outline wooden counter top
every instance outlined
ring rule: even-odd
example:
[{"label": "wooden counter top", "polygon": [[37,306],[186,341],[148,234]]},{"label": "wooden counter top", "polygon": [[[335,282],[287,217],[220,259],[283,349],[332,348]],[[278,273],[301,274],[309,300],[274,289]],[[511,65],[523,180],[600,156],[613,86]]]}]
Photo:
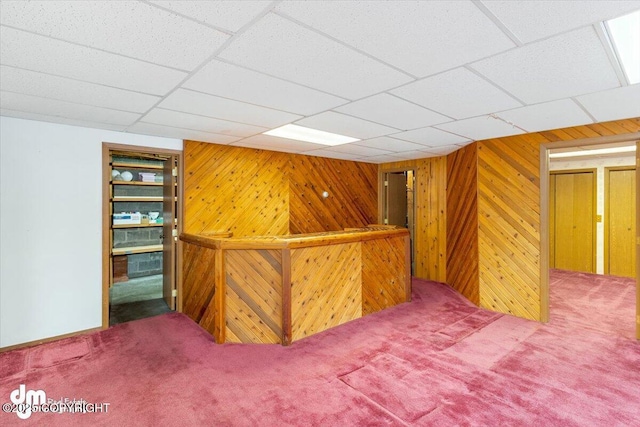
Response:
[{"label": "wooden counter top", "polygon": [[205,235],[181,234],[180,240],[213,249],[289,249],[358,242],[376,239],[383,239],[389,237],[401,236],[410,234],[406,228],[394,226],[373,225],[367,227],[350,229],[339,231],[289,235],[271,236],[231,237],[229,233],[214,233]]}]

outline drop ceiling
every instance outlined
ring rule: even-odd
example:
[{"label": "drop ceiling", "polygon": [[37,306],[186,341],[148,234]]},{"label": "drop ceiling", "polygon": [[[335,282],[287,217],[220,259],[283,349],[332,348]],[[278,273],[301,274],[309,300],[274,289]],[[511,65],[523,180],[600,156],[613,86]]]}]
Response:
[{"label": "drop ceiling", "polygon": [[[640,116],[640,84],[628,85],[611,52],[599,22],[640,9],[639,1],[155,1],[0,1],[0,115],[205,142],[377,163],[444,155],[476,140]],[[263,135],[265,131],[290,123],[359,138],[358,142],[332,147]]]}]

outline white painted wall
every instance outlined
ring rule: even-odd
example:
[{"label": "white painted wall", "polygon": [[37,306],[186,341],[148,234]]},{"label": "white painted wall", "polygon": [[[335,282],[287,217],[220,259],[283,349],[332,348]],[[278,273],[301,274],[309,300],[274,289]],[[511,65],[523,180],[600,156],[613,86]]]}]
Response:
[{"label": "white painted wall", "polygon": [[109,142],[151,147],[182,150],[182,140],[147,136],[4,117],[0,117],[0,347],[13,345],[93,328],[100,327],[102,318],[101,249],[101,214],[102,142]]},{"label": "white painted wall", "polygon": [[597,214],[602,215],[603,221],[596,224],[596,237],[597,241],[596,248],[596,272],[599,274],[604,274],[604,223],[606,219],[604,217],[605,204],[604,183],[605,167],[627,166],[631,166],[635,165],[635,159],[632,155],[622,157],[614,157],[598,159],[587,159],[564,161],[554,160],[550,162],[550,170],[591,169],[597,169]]}]

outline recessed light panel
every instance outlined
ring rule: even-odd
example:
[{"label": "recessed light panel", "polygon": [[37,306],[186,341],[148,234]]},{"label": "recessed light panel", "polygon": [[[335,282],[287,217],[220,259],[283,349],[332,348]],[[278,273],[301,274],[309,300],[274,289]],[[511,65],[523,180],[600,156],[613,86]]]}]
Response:
[{"label": "recessed light panel", "polygon": [[296,125],[290,124],[265,132],[263,133],[267,135],[296,140],[309,142],[326,145],[334,146],[359,141],[359,139],[323,131]]},{"label": "recessed light panel", "polygon": [[606,21],[606,26],[617,57],[625,74],[629,84],[635,84],[640,82],[640,10],[614,19]]}]

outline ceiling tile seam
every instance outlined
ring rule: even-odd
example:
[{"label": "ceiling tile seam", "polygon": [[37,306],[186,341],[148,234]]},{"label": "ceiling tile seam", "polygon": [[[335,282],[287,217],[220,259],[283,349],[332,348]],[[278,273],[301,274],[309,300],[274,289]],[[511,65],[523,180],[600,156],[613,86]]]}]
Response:
[{"label": "ceiling tile seam", "polygon": [[497,28],[501,30],[516,46],[520,47],[524,45],[524,44],[498,17],[479,0],[472,0],[472,3],[490,20],[495,24]]},{"label": "ceiling tile seam", "polygon": [[[466,139],[470,143],[475,142],[476,140],[467,136],[455,133],[456,132],[436,127],[440,125],[436,125],[432,127],[440,131],[449,133],[450,134]],[[428,148],[437,148],[437,146],[432,146]],[[488,115],[483,115],[486,116],[488,119]],[[399,137],[395,137],[398,138],[399,140]]]},{"label": "ceiling tile seam", "polygon": [[[446,117],[450,119],[450,121],[453,121],[458,120],[457,119],[441,112],[439,112],[433,109],[419,104],[411,100],[405,99],[398,95],[391,93],[386,93],[391,96],[416,106],[429,111],[440,115]],[[440,122],[442,123],[437,123],[439,124],[446,123],[444,122]]]},{"label": "ceiling tile seam", "polygon": [[300,21],[281,11],[275,10],[272,13],[288,20],[293,23],[317,34],[323,37],[333,41],[351,50],[369,58],[405,75],[417,81],[419,77],[410,73],[375,56],[340,40]]},{"label": "ceiling tile seam", "polygon": [[600,23],[592,25],[598,37],[603,48],[612,67],[621,86],[629,86],[629,83],[625,74],[617,57],[613,46],[603,27]]},{"label": "ceiling tile seam", "polygon": [[267,109],[277,112],[280,112],[300,116],[300,119],[295,120],[299,120],[305,117],[309,117],[302,114],[291,111],[284,110],[250,102],[242,101],[234,98],[230,98],[225,96],[217,95],[202,91],[185,87],[181,87],[182,90],[208,96],[215,97],[244,104],[250,105],[256,107]]},{"label": "ceiling tile seam", "polygon": [[257,22],[269,13],[270,9],[276,6],[278,2],[272,2],[269,8],[265,9],[242,27],[232,36],[230,37],[202,62],[187,74],[174,88],[169,91],[155,104],[148,110],[143,115],[138,121],[141,120],[169,96],[179,89],[192,77],[214,59],[236,39]]},{"label": "ceiling tile seam", "polygon": [[525,106],[528,104],[517,97],[504,88],[493,81],[492,80],[473,68],[469,63],[463,67],[494,87],[513,99],[514,100],[521,104],[521,106]]},{"label": "ceiling tile seam", "polygon": [[[413,141],[402,140],[396,137],[393,137],[388,135],[384,135],[382,136],[373,138],[369,138],[372,139],[384,137],[393,139],[397,140],[401,142],[408,142],[414,144],[419,145],[425,148],[433,148],[432,146],[428,146],[424,144]],[[358,142],[354,142],[349,144],[356,145],[367,148],[373,148],[382,150],[389,151],[389,150],[373,147],[368,147],[358,144]],[[410,150],[397,151],[397,150],[391,152],[396,152],[415,151],[412,149],[408,149]],[[367,140],[362,140],[365,141]]]},{"label": "ceiling tile seam", "polygon": [[4,24],[0,24],[0,27],[4,27],[38,36],[73,45],[117,56],[129,59],[164,68],[185,73],[190,71],[186,69],[182,69],[167,65],[157,63],[143,59],[104,49],[71,41],[65,39],[43,34],[28,30]]},{"label": "ceiling tile seam", "polygon": [[[46,118],[55,119],[63,119],[69,121],[81,123],[85,123],[85,125],[73,125],[76,126],[82,126],[86,127],[86,124],[90,124],[95,125],[95,128],[100,129],[108,129],[104,127],[107,126],[118,127],[124,130],[130,125],[122,125],[112,124],[101,122],[96,122],[91,120],[77,119],[71,118],[64,116],[59,116],[48,114],[36,113],[31,111],[27,111],[17,110],[9,108],[2,108],[1,110],[4,112],[15,112],[21,114],[27,114],[34,115]],[[37,121],[36,119],[32,119],[20,117],[14,117],[15,118],[19,118],[25,120],[30,120]],[[59,121],[52,122],[50,123],[65,124],[69,124]],[[13,117],[4,115],[1,117]]]},{"label": "ceiling tile seam", "polygon": [[525,133],[530,133],[530,131],[521,127],[521,126],[517,125],[511,121],[502,117],[495,113],[491,113],[487,116],[494,119],[505,123],[506,124],[523,131]]},{"label": "ceiling tile seam", "polygon": [[102,87],[107,88],[120,90],[141,95],[157,97],[161,97],[162,95],[156,93],[144,92],[138,91],[116,86],[109,85],[92,81],[80,79],[52,73],[21,67],[11,65],[0,62],[0,65],[3,66],[19,70],[29,71],[34,73],[56,77],[71,81],[85,83]]},{"label": "ceiling tile seam", "polygon": [[250,71],[272,78],[291,84],[321,93],[344,100],[346,104],[352,101],[352,100],[348,98],[344,98],[343,96],[320,89],[296,82],[274,75],[267,73],[263,71],[248,67],[244,65],[238,64],[221,57],[217,57],[215,60],[230,65]]},{"label": "ceiling tile seam", "polygon": [[[133,126],[138,123],[143,124],[155,125],[172,128],[173,129],[190,131],[209,134],[216,136],[230,137],[239,138],[245,138],[235,135],[227,134],[223,134],[214,132],[197,129],[182,127],[172,126],[164,124],[138,120],[133,124],[126,126],[127,132],[135,133],[135,131],[128,130]],[[222,145],[228,145],[223,143],[218,143]],[[237,142],[236,140],[232,142]]]},{"label": "ceiling tile seam", "polygon": [[[404,130],[391,126],[376,122],[372,120],[365,119],[351,114],[337,111],[331,109],[322,113],[318,113],[300,118],[291,123],[297,123],[303,120],[322,114],[326,112],[331,112],[342,115],[348,116],[355,119],[368,122],[376,125],[388,128],[402,132]],[[304,127],[304,124],[299,125]]]},{"label": "ceiling tile seam", "polygon": [[[378,150],[383,151],[390,153],[401,152],[399,151],[390,150],[376,147],[369,147],[361,145],[356,142],[352,143],[344,144],[336,146],[329,147],[328,150],[332,151],[332,148],[344,146],[356,146],[362,148]],[[403,150],[406,151],[414,151],[412,150]]]},{"label": "ceiling tile seam", "polygon": [[[171,108],[161,107],[155,107],[156,110],[161,110],[174,112],[193,116],[200,117],[207,119],[214,119],[220,121],[236,124],[251,126],[264,129],[269,131],[270,128],[266,126],[262,126],[251,123],[243,122],[236,121],[218,117],[210,116],[202,114],[177,110]],[[141,118],[140,121],[144,121]]]},{"label": "ceiling tile seam", "polygon": [[579,100],[575,97],[568,98],[575,103],[592,121],[594,123],[598,123],[597,119],[593,116],[589,110],[581,103],[580,104]]},{"label": "ceiling tile seam", "polygon": [[114,111],[128,113],[132,114],[141,115],[142,113],[138,111],[125,110],[97,105],[79,102],[56,98],[49,97],[38,95],[34,95],[26,93],[18,92],[12,90],[2,89],[0,92],[4,92],[11,93],[19,95],[23,95],[35,98],[57,101],[69,104],[84,106]]},{"label": "ceiling tile seam", "polygon": [[137,0],[140,2],[147,5],[161,10],[168,13],[175,15],[193,22],[207,27],[225,34],[231,37],[234,33],[233,31],[204,22],[197,19],[165,7],[161,5],[144,0]]},{"label": "ceiling tile seam", "polygon": [[[435,124],[434,126],[429,126],[421,128],[413,129],[415,130],[432,128],[442,132],[448,133],[465,139],[468,144],[474,141],[466,136],[457,134],[453,132],[443,129],[437,128]],[[407,142],[410,142],[421,145],[428,149],[429,148],[440,148],[437,146],[427,145],[413,141],[408,140],[404,139],[397,135],[404,132],[398,132],[400,133],[384,135],[383,136],[389,137]],[[448,124],[452,122],[447,122]],[[446,124],[443,123],[439,125]]]}]

